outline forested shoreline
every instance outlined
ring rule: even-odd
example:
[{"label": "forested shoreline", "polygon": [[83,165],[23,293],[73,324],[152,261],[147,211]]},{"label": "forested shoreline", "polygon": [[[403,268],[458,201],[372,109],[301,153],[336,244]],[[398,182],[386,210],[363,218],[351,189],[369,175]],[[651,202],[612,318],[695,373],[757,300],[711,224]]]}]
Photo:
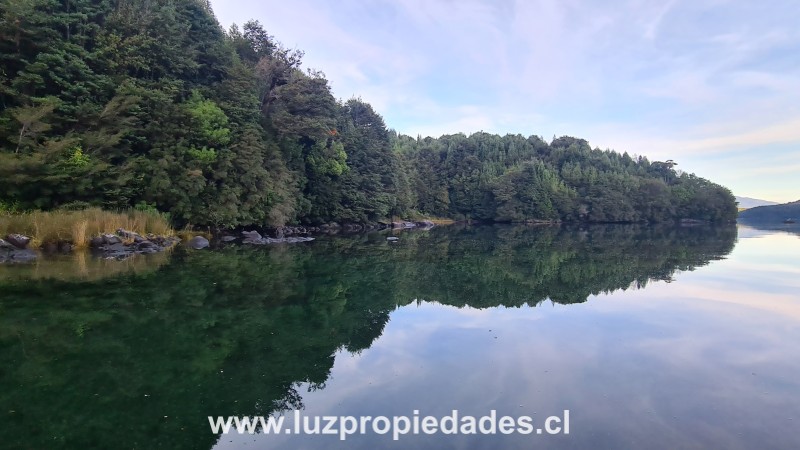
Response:
[{"label": "forested shoreline", "polygon": [[168,212],[174,223],[226,228],[293,224],[372,223],[398,217],[441,217],[477,221],[653,222],[679,220],[733,221],[738,210],[730,190],[696,176],[675,170],[675,163],[591,148],[586,140],[563,136],[548,142],[537,136],[476,134],[421,138],[396,134],[369,104],[357,98],[337,101],[323,72],[301,68],[303,52],[286,48],[255,20],[224,31],[206,0],[149,1],[29,0],[0,2],[0,135],[0,212],[98,206],[108,209],[133,208]]},{"label": "forested shoreline", "polygon": [[800,218],[800,200],[783,204],[762,206],[750,208],[739,213],[739,219],[745,223],[766,224],[796,223]]}]

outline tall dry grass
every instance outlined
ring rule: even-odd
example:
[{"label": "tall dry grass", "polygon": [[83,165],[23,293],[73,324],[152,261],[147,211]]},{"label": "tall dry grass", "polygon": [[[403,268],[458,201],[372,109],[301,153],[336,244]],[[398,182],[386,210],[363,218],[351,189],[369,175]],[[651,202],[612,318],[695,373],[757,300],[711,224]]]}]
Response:
[{"label": "tall dry grass", "polygon": [[91,238],[104,233],[112,233],[121,228],[144,235],[148,233],[165,236],[175,235],[166,216],[155,212],[132,210],[116,212],[104,210],[97,208],[76,211],[62,210],[44,212],[38,211],[15,214],[8,214],[0,215],[0,237],[10,233],[20,233],[32,237],[34,246],[50,242],[70,242],[76,247],[80,248],[88,246]]}]

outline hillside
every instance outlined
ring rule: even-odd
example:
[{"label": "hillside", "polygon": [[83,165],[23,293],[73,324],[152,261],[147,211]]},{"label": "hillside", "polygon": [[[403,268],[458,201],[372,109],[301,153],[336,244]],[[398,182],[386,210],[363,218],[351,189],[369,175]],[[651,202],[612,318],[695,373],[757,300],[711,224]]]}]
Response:
[{"label": "hillside", "polygon": [[735,220],[735,199],[726,188],[690,174],[676,172],[673,161],[655,161],[590,147],[587,141],[566,136],[547,142],[538,136],[462,134],[423,139],[400,135],[389,129],[373,107],[359,98],[336,100],[323,72],[302,68],[303,52],[285,47],[255,20],[223,31],[206,0],[97,2],[33,0],[0,3],[0,51],[3,67],[0,76],[0,158],[0,211],[89,207],[155,209],[169,213],[176,225],[207,225],[219,227],[383,221],[395,216],[432,216],[493,221],[657,222],[686,218],[714,221]]},{"label": "hillside", "polygon": [[739,208],[743,208],[747,209],[762,206],[778,205],[780,203],[758,199],[746,197],[736,196],[735,198]]},{"label": "hillside", "polygon": [[762,206],[749,209],[739,213],[739,220],[746,223],[782,223],[787,219],[793,219],[800,222],[800,200],[794,202],[783,204],[768,206]]}]

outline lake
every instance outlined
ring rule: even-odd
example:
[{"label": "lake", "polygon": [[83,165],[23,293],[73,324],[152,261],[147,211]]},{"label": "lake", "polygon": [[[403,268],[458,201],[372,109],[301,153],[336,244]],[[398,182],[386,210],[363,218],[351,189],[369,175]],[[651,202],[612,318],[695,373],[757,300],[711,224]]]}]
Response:
[{"label": "lake", "polygon": [[[397,234],[399,241],[387,242],[385,233],[320,238],[309,243],[259,248],[235,246],[207,251],[176,250],[170,254],[119,262],[82,256],[43,261],[29,267],[0,267],[0,448],[167,448],[171,449],[316,448],[800,448],[800,235],[790,232],[739,227],[598,225],[581,227],[453,226]],[[337,416],[457,416],[528,416],[539,430],[549,416],[569,416],[569,433],[491,434],[403,434],[394,442],[391,434],[325,435],[211,433],[208,416],[273,416],[292,422],[296,409],[306,417]]]}]

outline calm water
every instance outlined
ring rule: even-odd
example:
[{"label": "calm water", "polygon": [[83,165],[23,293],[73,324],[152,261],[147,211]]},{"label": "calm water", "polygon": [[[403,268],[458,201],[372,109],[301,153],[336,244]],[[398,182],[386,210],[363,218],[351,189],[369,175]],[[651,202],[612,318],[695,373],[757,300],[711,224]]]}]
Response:
[{"label": "calm water", "polygon": [[[800,448],[800,236],[787,232],[740,228],[598,226],[581,229],[508,227],[441,228],[399,235],[401,241],[389,244],[381,234],[320,239],[312,243],[263,249],[233,248],[199,252],[177,251],[169,256],[115,266],[85,258],[79,263],[43,262],[34,267],[0,269],[0,448],[167,448],[172,449],[293,448]],[[570,435],[404,436],[397,443],[384,435],[351,436],[342,444],[336,436],[213,435],[206,416],[287,414],[297,408],[307,415],[448,415],[456,408],[461,415],[528,415],[538,420],[570,410]]]}]

